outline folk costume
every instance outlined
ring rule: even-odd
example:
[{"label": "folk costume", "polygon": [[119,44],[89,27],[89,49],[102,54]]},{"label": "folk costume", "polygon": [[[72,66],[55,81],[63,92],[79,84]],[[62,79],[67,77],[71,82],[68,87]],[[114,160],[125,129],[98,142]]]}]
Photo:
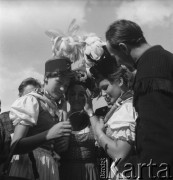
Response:
[{"label": "folk costume", "polygon": [[[71,122],[73,128],[73,124],[79,124],[80,130],[73,130],[73,131],[70,137],[69,142],[68,150],[62,153],[61,152],[60,171],[60,180],[70,180],[72,179],[77,180],[99,180],[99,177],[96,160],[96,153],[95,140],[94,135],[91,129],[88,116],[84,116],[87,122],[87,126],[81,129],[80,123],[84,122],[83,116],[79,116],[76,122]],[[72,69],[76,71],[76,81],[85,81],[85,84],[87,84],[86,81],[87,81],[90,87],[90,82],[86,79],[87,77],[85,72],[80,72],[81,68],[80,65],[85,66],[84,48],[86,44],[84,36],[77,35],[77,31],[79,30],[79,26],[75,24],[77,21],[73,20],[70,25],[66,34],[59,31],[49,30],[45,33],[53,40],[52,49],[53,56],[55,57],[59,56],[68,57],[72,63]],[[74,63],[78,63],[77,68],[75,68],[76,64]],[[74,69],[73,67],[74,64]]]},{"label": "folk costume", "polygon": [[[125,163],[128,162],[133,162],[135,158],[132,158],[132,156],[135,156],[135,133],[136,119],[137,115],[133,106],[133,92],[132,92],[129,87],[129,90],[125,92],[124,91],[112,106],[108,113],[106,115],[104,119],[105,124],[106,128],[105,134],[111,139],[115,141],[119,140],[128,142],[131,145],[133,154],[132,154],[127,158]],[[119,67],[114,57],[110,55],[105,46],[103,46],[104,52],[98,61],[90,68],[90,72],[95,80],[99,82],[103,80],[104,79],[109,79],[109,76],[117,71]],[[124,162],[121,166],[117,167],[116,164],[118,163],[119,159],[112,159],[113,161],[110,172],[109,178],[113,178],[115,180],[122,179],[126,179],[126,177],[123,173],[124,167]],[[127,86],[131,85],[130,84],[130,78],[128,83],[127,81]],[[121,67],[124,68],[127,70],[125,67]]]},{"label": "folk costume", "polygon": [[[15,101],[11,107],[10,112],[10,117],[13,122],[14,126],[18,124],[24,125],[30,127],[26,137],[28,140],[23,142],[21,138],[17,151],[20,155],[15,157],[11,167],[10,175],[12,175],[34,179],[30,160],[26,154],[22,154],[31,150],[34,146],[32,142],[37,140],[36,135],[51,128],[54,125],[60,121],[61,113],[57,106],[57,104],[48,92],[44,90],[37,90],[30,93],[26,95],[21,97]],[[58,162],[60,157],[55,151],[54,146],[57,140],[54,140],[43,144],[38,148],[33,151],[35,157],[40,180],[59,180],[59,175]],[[47,61],[45,65],[45,71],[46,77],[50,73],[62,74],[72,76],[73,74],[70,69],[69,63],[69,59],[52,59]],[[36,138],[31,138],[34,136]],[[23,148],[19,147],[22,146]]]},{"label": "folk costume", "polygon": [[[85,128],[79,131],[72,131],[70,138],[68,150],[62,153],[60,163],[61,163],[60,168],[60,179],[63,180],[69,180],[73,179],[78,180],[99,180],[99,174],[97,164],[97,154],[94,135],[91,128],[90,123],[85,127]],[[79,119],[80,122],[84,121],[84,119]],[[88,120],[89,122],[89,118],[87,116]]]}]

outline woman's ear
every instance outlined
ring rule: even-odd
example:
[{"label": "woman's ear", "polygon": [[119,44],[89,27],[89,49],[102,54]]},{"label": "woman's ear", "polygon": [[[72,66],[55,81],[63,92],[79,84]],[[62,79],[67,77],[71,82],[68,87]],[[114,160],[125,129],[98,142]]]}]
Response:
[{"label": "woman's ear", "polygon": [[48,82],[48,78],[46,76],[44,79],[44,83],[47,84]]},{"label": "woman's ear", "polygon": [[119,43],[119,47],[121,51],[127,55],[130,53],[130,49],[129,49],[128,45],[127,45],[124,43]]},{"label": "woman's ear", "polygon": [[119,81],[119,86],[122,87],[124,82],[123,83],[123,79],[121,77]]}]

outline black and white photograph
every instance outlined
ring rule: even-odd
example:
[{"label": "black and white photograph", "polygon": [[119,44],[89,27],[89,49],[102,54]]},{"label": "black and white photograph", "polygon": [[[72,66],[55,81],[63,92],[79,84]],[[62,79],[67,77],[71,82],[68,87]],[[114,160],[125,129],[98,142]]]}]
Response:
[{"label": "black and white photograph", "polygon": [[0,180],[129,180],[162,180],[173,180],[173,36],[173,0],[168,0],[0,0]]}]

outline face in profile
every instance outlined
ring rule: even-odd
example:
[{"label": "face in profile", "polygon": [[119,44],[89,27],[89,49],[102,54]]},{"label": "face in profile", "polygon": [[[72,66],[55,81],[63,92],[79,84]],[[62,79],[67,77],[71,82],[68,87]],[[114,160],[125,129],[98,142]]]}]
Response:
[{"label": "face in profile", "polygon": [[68,91],[67,97],[70,104],[71,108],[72,109],[76,111],[79,111],[83,109],[85,105],[85,99],[86,93],[85,88],[81,85],[75,85],[71,87],[70,87]]},{"label": "face in profile", "polygon": [[[119,50],[115,49],[112,48],[108,41],[107,42],[107,48],[110,54],[114,56],[118,62],[120,64],[124,65],[130,69],[133,69],[134,67],[134,61],[131,56],[130,54],[130,50],[122,50],[123,48],[120,48]],[[126,49],[128,47],[124,44],[124,45],[126,48],[123,49]]]},{"label": "face in profile", "polygon": [[120,81],[116,80],[113,82],[111,82],[107,79],[103,79],[101,82],[100,80],[99,87],[102,92],[102,96],[105,98],[105,102],[106,101],[108,105],[113,105],[119,97],[120,97],[121,93]]},{"label": "face in profile", "polygon": [[66,92],[69,85],[70,79],[67,77],[58,76],[56,77],[48,78],[47,80],[46,89],[49,93],[55,100],[59,100],[65,93]]}]

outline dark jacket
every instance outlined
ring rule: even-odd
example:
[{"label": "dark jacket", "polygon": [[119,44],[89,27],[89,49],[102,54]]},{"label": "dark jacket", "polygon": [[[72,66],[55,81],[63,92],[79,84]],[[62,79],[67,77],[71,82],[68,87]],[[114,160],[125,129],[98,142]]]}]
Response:
[{"label": "dark jacket", "polygon": [[[136,143],[138,158],[138,163],[150,163],[152,158],[153,163],[156,163],[157,167],[155,167],[153,171],[153,175],[158,175],[158,171],[164,168],[160,167],[162,163],[167,163],[170,168],[170,174],[173,175],[173,116],[173,54],[165,50],[160,46],[154,46],[146,51],[140,58],[137,64],[137,72],[134,87],[134,104],[137,111],[138,115],[136,130]],[[146,167],[144,175],[145,175],[144,179],[149,179],[147,169]],[[165,175],[164,173],[161,175]]]}]

